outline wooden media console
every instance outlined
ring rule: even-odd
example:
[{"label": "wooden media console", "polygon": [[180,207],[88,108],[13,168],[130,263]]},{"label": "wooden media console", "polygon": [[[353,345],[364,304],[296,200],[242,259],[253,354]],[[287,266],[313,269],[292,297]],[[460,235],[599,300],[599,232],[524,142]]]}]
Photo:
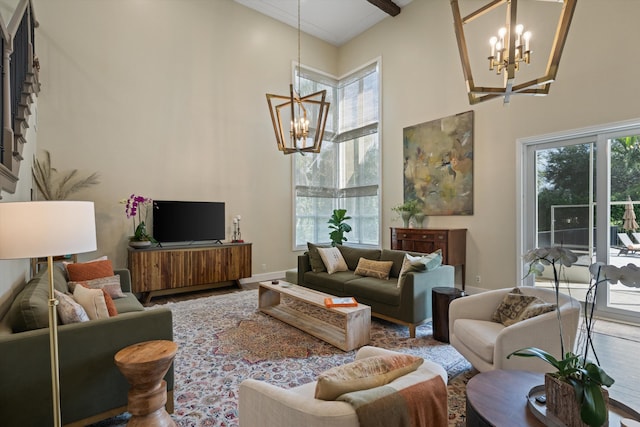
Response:
[{"label": "wooden media console", "polygon": [[148,303],[153,296],[227,286],[232,282],[238,283],[239,279],[251,277],[252,273],[251,267],[252,263],[251,248],[251,243],[235,243],[231,244],[195,245],[186,246],[158,247],[144,249],[138,249],[128,248],[128,267],[131,272],[132,284],[132,292],[142,294],[144,303]]}]

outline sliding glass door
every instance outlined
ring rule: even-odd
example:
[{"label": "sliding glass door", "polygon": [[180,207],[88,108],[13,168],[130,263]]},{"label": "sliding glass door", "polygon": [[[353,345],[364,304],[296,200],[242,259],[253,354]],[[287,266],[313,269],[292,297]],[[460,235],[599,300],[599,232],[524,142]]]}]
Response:
[{"label": "sliding glass door", "polygon": [[[590,282],[589,265],[597,261],[620,266],[631,263],[640,267],[640,251],[627,246],[628,239],[640,248],[640,228],[634,218],[640,211],[640,123],[604,128],[524,140],[520,141],[522,150],[521,165],[521,190],[522,194],[520,247],[523,253],[530,248],[560,245],[572,249],[578,256],[578,262],[565,270],[561,280],[564,284],[561,290],[583,301]],[[635,322],[640,321],[640,290],[617,283],[600,286],[596,306],[600,316]],[[537,286],[552,286],[553,271],[549,269],[540,277],[527,277],[526,283]],[[522,265],[522,277],[526,276],[526,266]]]}]

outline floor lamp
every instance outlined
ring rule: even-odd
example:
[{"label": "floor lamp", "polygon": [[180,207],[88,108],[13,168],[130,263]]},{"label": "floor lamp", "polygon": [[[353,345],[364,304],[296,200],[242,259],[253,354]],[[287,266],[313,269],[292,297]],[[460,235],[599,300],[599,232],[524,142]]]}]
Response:
[{"label": "floor lamp", "polygon": [[90,252],[96,249],[95,215],[93,202],[71,201],[42,201],[40,202],[8,202],[0,203],[0,259],[14,259],[47,257],[48,263],[49,291],[49,309],[50,362],[51,367],[54,426],[58,427],[62,425],[60,402],[59,367],[58,358],[57,314],[56,307],[58,303],[54,293],[53,270],[53,256]]}]

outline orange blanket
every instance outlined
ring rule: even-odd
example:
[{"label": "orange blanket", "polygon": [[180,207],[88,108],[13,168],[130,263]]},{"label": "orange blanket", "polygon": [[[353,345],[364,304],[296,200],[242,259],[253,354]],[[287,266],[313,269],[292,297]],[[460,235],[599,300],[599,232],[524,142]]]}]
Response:
[{"label": "orange blanket", "polygon": [[356,411],[361,427],[446,427],[448,423],[448,410],[446,385],[440,376],[436,377],[401,390],[396,390],[389,386],[385,386],[344,394],[337,399],[351,404]]}]

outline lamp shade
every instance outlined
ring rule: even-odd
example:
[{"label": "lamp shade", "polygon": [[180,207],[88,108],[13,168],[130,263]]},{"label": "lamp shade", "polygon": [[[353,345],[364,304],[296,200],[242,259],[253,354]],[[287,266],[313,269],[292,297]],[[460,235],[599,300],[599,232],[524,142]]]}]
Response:
[{"label": "lamp shade", "polygon": [[8,202],[0,203],[0,259],[11,259],[45,257],[88,252],[96,249],[96,237],[94,203],[83,201],[35,201],[33,202]]}]

